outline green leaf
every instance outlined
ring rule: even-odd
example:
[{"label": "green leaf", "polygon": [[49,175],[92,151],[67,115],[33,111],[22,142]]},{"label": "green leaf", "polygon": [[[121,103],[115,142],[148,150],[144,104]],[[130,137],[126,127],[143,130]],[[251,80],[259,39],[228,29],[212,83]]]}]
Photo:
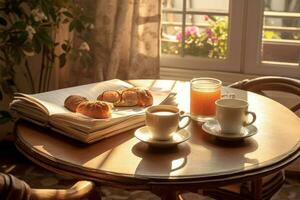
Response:
[{"label": "green leaf", "polygon": [[73,16],[70,12],[66,11],[64,11],[63,14],[68,17],[71,18],[73,18]]},{"label": "green leaf", "polygon": [[79,17],[81,21],[86,22],[90,22],[88,23],[92,22],[92,21],[91,17],[83,15],[82,15]]},{"label": "green leaf", "polygon": [[58,14],[56,12],[54,7],[50,7],[49,12],[50,15],[55,22],[57,20],[57,16]]},{"label": "green leaf", "polygon": [[62,44],[61,46],[64,51],[67,51],[67,45],[66,44]]},{"label": "green leaf", "polygon": [[26,25],[24,21],[18,21],[14,23],[13,26],[14,28],[19,29],[23,29],[23,31],[26,27]]},{"label": "green leaf", "polygon": [[29,52],[33,52],[34,50],[32,45],[30,44],[32,43],[27,42],[25,43],[24,44],[22,47],[24,51]]},{"label": "green leaf", "polygon": [[8,40],[7,39],[9,35],[7,32],[2,31],[1,33],[0,31],[0,37],[2,41]]},{"label": "green leaf", "polygon": [[73,32],[74,27],[75,29],[76,24],[76,20],[74,20],[70,23],[69,28],[70,33],[72,30]]},{"label": "green leaf", "polygon": [[27,36],[28,36],[27,32],[21,32],[18,38],[17,39],[16,43],[18,44],[16,45],[21,45],[27,40]]},{"label": "green leaf", "polygon": [[61,68],[65,66],[66,62],[66,54],[61,54],[59,57],[59,67]]},{"label": "green leaf", "polygon": [[76,25],[75,27],[76,31],[80,33],[81,31],[85,29],[85,28],[81,21],[77,20]]},{"label": "green leaf", "polygon": [[80,33],[85,28],[81,21],[77,19],[76,19],[72,21],[69,26],[69,31],[71,31],[75,28],[76,31]]},{"label": "green leaf", "polygon": [[14,92],[16,91],[15,88],[15,84],[14,86],[13,80],[6,80],[2,82],[1,83],[2,89],[5,94],[12,97]]},{"label": "green leaf", "polygon": [[0,17],[0,24],[4,26],[8,25],[7,24],[7,21],[4,19],[6,18]]},{"label": "green leaf", "polygon": [[54,45],[54,42],[47,32],[44,30],[40,30],[40,31],[36,33],[36,37],[38,37],[40,41],[45,43],[46,45],[50,46]]},{"label": "green leaf", "polygon": [[11,50],[11,54],[13,57],[16,63],[19,64],[20,63],[22,58],[23,52],[19,50],[21,49],[17,48],[12,48]]},{"label": "green leaf", "polygon": [[48,18],[49,16],[49,10],[51,6],[51,3],[48,1],[42,1],[44,0],[40,1],[40,5],[42,9],[42,10],[45,14]]},{"label": "green leaf", "polygon": [[67,18],[65,18],[62,23],[68,23],[70,20]]},{"label": "green leaf", "polygon": [[5,8],[6,4],[5,2],[0,2],[0,6],[1,8]]},{"label": "green leaf", "polygon": [[32,42],[33,47],[35,52],[38,53],[42,52],[41,51],[41,46],[42,46],[40,41],[39,40],[39,39],[36,35],[36,33],[33,37]]},{"label": "green leaf", "polygon": [[2,110],[0,110],[0,124],[4,124],[12,120],[12,118],[9,112]]}]

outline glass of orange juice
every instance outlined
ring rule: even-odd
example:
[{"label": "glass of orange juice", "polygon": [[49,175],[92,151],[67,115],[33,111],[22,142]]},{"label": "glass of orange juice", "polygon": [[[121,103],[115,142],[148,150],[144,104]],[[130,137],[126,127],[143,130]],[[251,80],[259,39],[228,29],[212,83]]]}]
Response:
[{"label": "glass of orange juice", "polygon": [[216,79],[203,77],[204,78],[196,78],[191,80],[190,83],[190,89],[191,87],[190,96],[190,112],[192,119],[203,122],[207,120],[211,119],[215,117],[216,110],[215,103],[216,100],[220,99],[221,95],[221,89],[222,83],[220,80]]}]

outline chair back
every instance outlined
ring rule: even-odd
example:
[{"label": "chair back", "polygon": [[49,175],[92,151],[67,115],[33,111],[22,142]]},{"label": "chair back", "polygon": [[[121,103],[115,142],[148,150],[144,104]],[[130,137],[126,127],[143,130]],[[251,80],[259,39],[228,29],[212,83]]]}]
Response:
[{"label": "chair back", "polygon": [[36,189],[32,188],[25,182],[10,174],[0,173],[0,199],[13,200],[19,199],[26,200],[55,200],[59,199],[62,200],[95,199],[102,199],[94,189],[94,183],[87,181],[79,181],[69,188],[65,189]]},{"label": "chair back", "polygon": [[249,91],[270,97],[266,92],[269,91],[275,91],[293,94],[293,95],[297,96],[297,101],[296,105],[289,107],[290,111],[297,112],[300,108],[300,82],[299,80],[285,77],[273,76],[263,76],[265,77],[261,77],[252,79],[247,79],[237,82],[234,83],[228,86],[230,87],[244,90]]}]

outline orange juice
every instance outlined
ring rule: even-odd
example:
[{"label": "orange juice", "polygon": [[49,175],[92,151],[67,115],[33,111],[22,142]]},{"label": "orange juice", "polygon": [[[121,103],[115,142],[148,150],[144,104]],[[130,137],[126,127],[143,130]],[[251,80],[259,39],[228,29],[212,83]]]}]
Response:
[{"label": "orange juice", "polygon": [[219,90],[213,91],[209,91],[205,92],[192,90],[191,93],[191,99],[190,106],[190,110],[193,115],[208,116],[214,116],[216,111],[215,102],[216,100],[220,99],[221,93],[221,91]]},{"label": "orange juice", "polygon": [[204,121],[208,119],[212,118],[215,116],[216,110],[215,101],[221,98],[221,81],[216,79],[210,78],[197,78],[191,80],[190,106],[190,113],[192,118],[199,121]]}]

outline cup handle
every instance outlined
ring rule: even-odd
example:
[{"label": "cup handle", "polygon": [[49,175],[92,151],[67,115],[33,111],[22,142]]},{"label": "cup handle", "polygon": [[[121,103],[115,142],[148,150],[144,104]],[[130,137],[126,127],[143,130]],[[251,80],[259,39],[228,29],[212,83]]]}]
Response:
[{"label": "cup handle", "polygon": [[256,114],[255,113],[250,111],[246,111],[246,114],[247,116],[250,115],[252,116],[252,120],[249,122],[244,122],[243,126],[248,126],[252,124],[256,121]]},{"label": "cup handle", "polygon": [[185,125],[181,126],[179,125],[177,129],[177,131],[178,131],[188,126],[191,121],[191,117],[188,115],[182,115],[181,117],[180,115],[180,120],[179,121],[181,122],[183,118],[187,117],[188,119],[188,120]]}]

